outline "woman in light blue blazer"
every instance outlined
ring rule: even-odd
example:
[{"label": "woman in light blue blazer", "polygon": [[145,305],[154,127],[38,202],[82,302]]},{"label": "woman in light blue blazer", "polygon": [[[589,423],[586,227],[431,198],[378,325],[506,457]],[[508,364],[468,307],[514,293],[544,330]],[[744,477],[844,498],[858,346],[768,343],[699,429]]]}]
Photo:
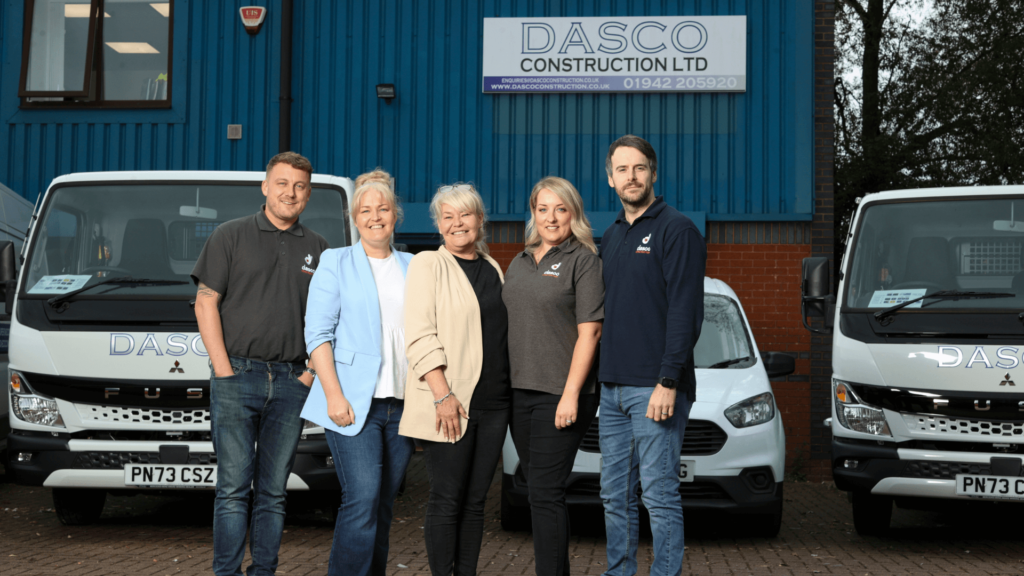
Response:
[{"label": "woman in light blue blazer", "polygon": [[404,308],[405,274],[412,254],[394,251],[389,242],[402,213],[386,172],[377,170],[357,178],[350,217],[361,239],[354,246],[324,251],[310,284],[305,319],[305,344],[317,373],[301,417],[324,427],[342,491],[342,501],[337,518],[329,564],[329,575],[385,575],[393,504],[414,448],[412,439],[398,435],[407,371],[404,337]]}]

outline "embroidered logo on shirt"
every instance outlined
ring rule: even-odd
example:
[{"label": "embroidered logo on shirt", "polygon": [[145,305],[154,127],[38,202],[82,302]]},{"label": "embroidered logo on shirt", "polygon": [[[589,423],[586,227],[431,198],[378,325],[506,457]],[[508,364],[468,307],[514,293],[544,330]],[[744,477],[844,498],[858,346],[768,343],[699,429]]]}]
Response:
[{"label": "embroidered logo on shirt", "polygon": [[303,273],[306,273],[311,275],[315,273],[315,269],[307,266],[312,263],[312,258],[311,254],[307,254],[304,260],[307,265],[302,265],[301,269]]},{"label": "embroidered logo on shirt", "polygon": [[642,239],[642,244],[637,247],[636,253],[641,254],[651,254],[651,247],[646,245],[649,243],[653,232]]},{"label": "embroidered logo on shirt", "polygon": [[548,276],[555,277],[559,277],[560,273],[555,271],[561,266],[561,262],[551,265],[551,269],[544,272],[543,275]]}]

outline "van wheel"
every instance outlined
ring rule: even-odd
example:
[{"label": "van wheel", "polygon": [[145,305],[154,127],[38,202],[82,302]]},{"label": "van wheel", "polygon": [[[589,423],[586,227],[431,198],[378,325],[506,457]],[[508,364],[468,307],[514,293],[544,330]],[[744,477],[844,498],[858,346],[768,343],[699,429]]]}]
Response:
[{"label": "van wheel", "polygon": [[782,508],[781,504],[775,512],[768,514],[755,516],[751,518],[749,524],[752,534],[759,537],[769,538],[773,538],[777,537],[781,529],[782,517]]},{"label": "van wheel", "polygon": [[99,489],[54,488],[52,492],[54,508],[61,524],[70,526],[91,524],[98,520],[104,507],[107,491]]},{"label": "van wheel", "polygon": [[503,474],[503,485],[501,495],[500,522],[503,531],[528,531],[532,529],[532,522],[529,508],[513,505],[506,491],[507,481]]},{"label": "van wheel", "polygon": [[865,536],[876,536],[885,534],[888,530],[891,521],[893,505],[893,498],[875,495],[864,491],[857,491],[852,493],[852,504],[855,528],[858,534]]}]

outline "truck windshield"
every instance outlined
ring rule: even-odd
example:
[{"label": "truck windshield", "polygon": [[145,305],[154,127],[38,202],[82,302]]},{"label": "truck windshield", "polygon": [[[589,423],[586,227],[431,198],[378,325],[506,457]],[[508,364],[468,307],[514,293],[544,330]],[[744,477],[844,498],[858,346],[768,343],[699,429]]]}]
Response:
[{"label": "truck windshield", "polygon": [[[700,335],[694,349],[695,368],[704,369],[717,365],[724,369],[747,368],[754,364],[748,332],[738,307],[734,301],[725,296],[706,293],[704,297],[704,319]],[[741,360],[733,363],[727,363],[731,360]]]},{"label": "truck windshield", "polygon": [[978,199],[966,198],[875,204],[864,208],[852,247],[852,267],[847,280],[846,307],[862,309],[882,309],[942,290],[1012,293],[1015,297],[964,299],[929,299],[909,305],[906,309],[923,308],[929,311],[1019,309],[1024,302],[1024,271],[1021,266],[1022,247],[1024,243],[1024,197],[1008,197]]},{"label": "truck windshield", "polygon": [[[155,184],[133,182],[90,186],[65,186],[53,190],[37,225],[25,276],[24,294],[50,297],[73,291],[107,278],[128,276],[145,279],[186,281],[186,284],[139,286],[111,284],[83,294],[82,298],[110,297],[130,293],[134,297],[194,296],[196,290],[189,275],[208,237],[223,222],[256,213],[265,200],[258,183],[232,184]],[[332,248],[346,245],[344,195],[339,189],[315,186],[300,221],[326,238]]]}]

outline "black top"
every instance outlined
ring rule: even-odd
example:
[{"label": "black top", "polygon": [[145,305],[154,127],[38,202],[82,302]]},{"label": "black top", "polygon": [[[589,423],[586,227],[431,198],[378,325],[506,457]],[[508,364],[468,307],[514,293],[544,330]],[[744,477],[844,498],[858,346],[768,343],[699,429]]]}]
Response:
[{"label": "black top", "polygon": [[613,384],[654,387],[659,377],[676,378],[680,391],[685,391],[692,402],[695,398],[695,372],[693,350],[700,334],[703,320],[704,281],[707,253],[702,235],[690,219],[658,197],[631,225],[622,211],[603,235],[601,249],[605,287],[605,318],[601,341],[599,381]]},{"label": "black top", "polygon": [[[509,312],[509,352],[512,388],[526,389],[561,395],[564,391],[579,333],[577,325],[604,319],[604,285],[601,259],[571,236],[559,245],[549,248],[538,265],[532,253],[523,251],[510,263],[501,294]],[[585,394],[594,392],[597,372],[595,361],[581,391]]]},{"label": "black top", "polygon": [[303,329],[309,282],[318,265],[320,254],[329,247],[324,238],[297,222],[286,230],[279,230],[268,220],[262,208],[258,213],[223,223],[216,228],[204,246],[191,275],[197,285],[201,282],[223,296],[220,308],[225,344],[229,355],[269,362],[299,362],[307,359]]},{"label": "black top", "polygon": [[482,257],[471,261],[455,257],[473,287],[479,303],[481,318],[483,360],[480,378],[474,391],[471,404],[473,409],[494,410],[509,408],[511,394],[510,390],[508,352],[508,314],[501,295],[502,291],[501,279],[493,266]]}]

